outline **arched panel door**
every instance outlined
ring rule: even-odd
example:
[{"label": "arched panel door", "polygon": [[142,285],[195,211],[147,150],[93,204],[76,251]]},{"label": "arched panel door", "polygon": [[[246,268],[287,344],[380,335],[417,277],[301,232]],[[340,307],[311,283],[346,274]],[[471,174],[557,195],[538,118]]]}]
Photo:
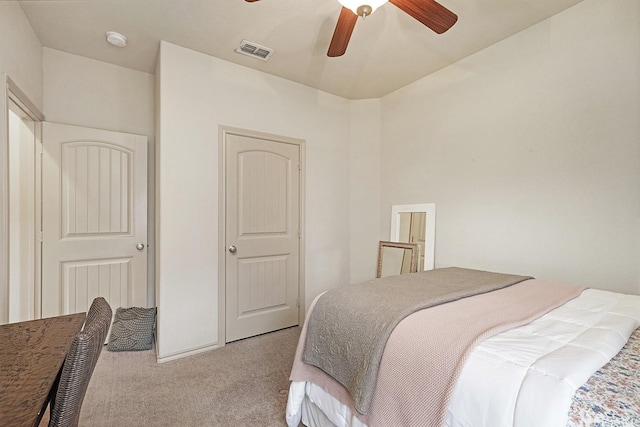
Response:
[{"label": "arched panel door", "polygon": [[44,122],[43,127],[43,202],[42,317],[86,311],[95,297],[102,296],[114,307],[147,306],[147,139],[143,136]]},{"label": "arched panel door", "polygon": [[227,133],[225,139],[226,148],[225,231],[226,253],[225,258],[226,280],[226,343],[298,324],[300,270],[300,145],[241,135]]}]

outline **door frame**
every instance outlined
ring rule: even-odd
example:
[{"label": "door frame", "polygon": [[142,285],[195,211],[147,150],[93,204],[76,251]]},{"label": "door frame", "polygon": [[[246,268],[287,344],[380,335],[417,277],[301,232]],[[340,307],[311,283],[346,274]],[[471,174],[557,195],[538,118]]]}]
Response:
[{"label": "door frame", "polygon": [[218,261],[218,347],[223,347],[226,343],[226,219],[226,143],[227,135],[235,135],[266,140],[273,142],[297,145],[300,151],[300,164],[299,168],[300,188],[299,200],[300,230],[299,246],[298,291],[298,324],[303,325],[306,313],[305,294],[305,188],[305,176],[306,164],[305,141],[301,139],[221,125],[219,124],[218,148]]},{"label": "door frame", "polygon": [[41,179],[42,127],[41,122],[45,119],[43,115],[18,86],[5,72],[0,75],[0,211],[0,274],[0,301],[4,301],[0,305],[0,325],[9,321],[9,198],[9,169],[8,160],[9,138],[9,105],[10,99],[21,107],[34,122],[36,143],[35,152],[35,187],[34,191],[35,197],[35,236],[34,279],[35,283],[34,296],[34,318],[39,318],[41,314],[40,305],[41,296],[40,291],[41,276],[40,272],[41,252],[40,234],[41,216],[40,206],[41,194]]}]

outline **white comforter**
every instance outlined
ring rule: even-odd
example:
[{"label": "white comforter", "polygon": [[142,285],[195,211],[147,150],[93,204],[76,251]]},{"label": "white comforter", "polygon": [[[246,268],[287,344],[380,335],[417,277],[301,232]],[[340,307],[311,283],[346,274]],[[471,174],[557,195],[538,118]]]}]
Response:
[{"label": "white comforter", "polygon": [[485,340],[472,353],[465,363],[449,404],[448,426],[485,426],[489,427],[510,426],[566,426],[570,404],[575,391],[588,380],[591,375],[610,360],[624,345],[632,333],[640,324],[640,297],[588,289],[580,296],[526,326],[516,328]]},{"label": "white comforter", "polygon": [[[447,425],[452,427],[549,426],[565,426],[573,394],[598,369],[608,362],[624,345],[633,331],[640,326],[640,297],[589,289],[580,296],[531,323],[494,336],[479,344],[468,357],[452,395],[448,408]],[[341,427],[365,425],[353,415],[349,407],[342,404],[319,387],[309,383],[291,382],[286,416],[289,426],[296,426],[305,411],[303,421],[309,425],[328,425],[326,416],[331,423]],[[313,414],[319,408],[325,414]],[[307,403],[302,405],[306,395]]]}]

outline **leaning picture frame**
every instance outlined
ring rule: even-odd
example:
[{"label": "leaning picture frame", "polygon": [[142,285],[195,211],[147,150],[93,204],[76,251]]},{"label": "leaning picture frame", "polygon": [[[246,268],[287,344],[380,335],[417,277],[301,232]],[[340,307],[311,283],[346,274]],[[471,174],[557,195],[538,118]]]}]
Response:
[{"label": "leaning picture frame", "polygon": [[[387,241],[379,241],[378,262],[376,275],[377,279],[386,276],[408,273],[413,273],[417,271],[417,263],[419,251],[418,245],[414,243],[403,243]],[[385,259],[392,261],[385,264]]]}]

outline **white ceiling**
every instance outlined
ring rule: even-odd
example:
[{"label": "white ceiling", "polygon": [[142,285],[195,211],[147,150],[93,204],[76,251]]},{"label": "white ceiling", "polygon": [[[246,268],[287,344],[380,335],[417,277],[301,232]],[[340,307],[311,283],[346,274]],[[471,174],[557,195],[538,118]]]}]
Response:
[{"label": "white ceiling", "polygon": [[[391,4],[386,4],[364,20],[359,18],[345,56],[330,59],[326,54],[341,7],[337,0],[263,0],[253,3],[235,0],[18,0],[43,46],[154,74],[159,41],[163,40],[350,99],[374,98],[382,96],[478,51],[576,4],[582,0],[442,0],[438,2],[458,15],[458,22],[446,33],[438,35]],[[275,49],[275,54],[266,62],[235,53],[234,49],[244,39]],[[105,43],[105,32],[110,30],[121,32],[128,38],[129,44],[123,50]]]}]

